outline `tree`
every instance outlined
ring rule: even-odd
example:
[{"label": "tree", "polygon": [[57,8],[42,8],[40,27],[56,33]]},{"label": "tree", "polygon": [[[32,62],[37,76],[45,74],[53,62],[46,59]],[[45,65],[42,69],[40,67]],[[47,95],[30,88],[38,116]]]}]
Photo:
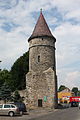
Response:
[{"label": "tree", "polygon": [[63,85],[61,85],[58,90],[59,92],[67,88],[68,87],[66,87]]},{"label": "tree", "polygon": [[16,60],[12,67],[11,66],[11,71],[5,70],[1,70],[0,73],[0,87],[6,82],[9,87],[10,85],[10,89],[13,91],[15,91],[17,89],[21,90],[26,88],[26,75],[29,69],[29,52],[25,52],[27,53],[23,54],[23,56],[22,56]]},{"label": "tree", "polygon": [[73,91],[76,97],[78,94],[78,88],[77,87],[73,87],[72,89],[72,93]]},{"label": "tree", "polygon": [[77,94],[78,94],[79,97],[80,95],[80,89]]},{"label": "tree", "polygon": [[14,93],[13,100],[15,102],[22,102],[23,100],[23,99],[20,95],[17,89]]},{"label": "tree", "polygon": [[0,71],[0,88],[2,86],[5,81],[4,78],[4,72],[2,71]]},{"label": "tree", "polygon": [[10,72],[7,70],[1,70],[0,73],[0,87],[6,82],[9,86],[13,86],[10,84],[12,84],[12,80]]},{"label": "tree", "polygon": [[26,75],[29,69],[29,52],[26,53],[22,55],[24,56],[22,56],[16,60],[16,61],[11,68],[11,72],[10,70],[12,78],[13,82],[12,81],[14,88],[13,87],[14,91],[16,89],[21,90],[26,88]]},{"label": "tree", "polygon": [[5,82],[2,86],[1,88],[0,86],[0,99],[4,101],[5,103],[10,100],[11,100],[11,90],[7,84]]}]

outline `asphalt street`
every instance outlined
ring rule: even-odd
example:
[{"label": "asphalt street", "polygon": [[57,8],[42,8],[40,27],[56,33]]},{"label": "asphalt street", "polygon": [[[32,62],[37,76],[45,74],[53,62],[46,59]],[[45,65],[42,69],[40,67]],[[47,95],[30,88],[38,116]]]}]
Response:
[{"label": "asphalt street", "polygon": [[33,118],[29,120],[80,120],[80,109],[77,108],[79,107],[73,107],[75,108],[70,108],[59,110],[55,112],[49,114],[39,117],[33,119]]},{"label": "asphalt street", "polygon": [[73,108],[59,109],[60,110],[50,111],[44,111],[32,112],[28,115],[18,116],[13,117],[5,116],[0,116],[0,120],[80,120],[80,109],[77,107],[73,107]]}]

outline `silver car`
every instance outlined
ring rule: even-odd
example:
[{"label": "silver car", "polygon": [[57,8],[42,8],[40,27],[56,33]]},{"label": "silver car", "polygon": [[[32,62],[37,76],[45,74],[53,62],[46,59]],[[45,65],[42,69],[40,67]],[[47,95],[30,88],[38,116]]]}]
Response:
[{"label": "silver car", "polygon": [[12,104],[0,104],[0,115],[7,115],[11,116],[11,117],[15,115],[19,115],[20,113],[20,112],[17,106]]},{"label": "silver car", "polygon": [[80,101],[78,104],[79,110],[80,108]]}]

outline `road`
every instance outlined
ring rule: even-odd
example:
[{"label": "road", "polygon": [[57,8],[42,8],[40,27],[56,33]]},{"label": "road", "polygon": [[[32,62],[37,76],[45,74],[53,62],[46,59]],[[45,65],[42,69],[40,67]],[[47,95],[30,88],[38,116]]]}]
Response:
[{"label": "road", "polygon": [[33,115],[29,115],[17,116],[13,117],[5,116],[0,116],[0,120],[80,120],[80,109],[77,108],[79,107],[74,107],[72,108],[60,109],[53,112],[52,111],[47,113],[46,115],[46,113],[44,114],[40,113],[42,114],[38,113],[39,114],[33,113]]},{"label": "road", "polygon": [[73,107],[75,108],[70,108],[59,110],[53,113],[51,113],[47,115],[39,117],[32,119],[29,120],[80,120],[80,109],[79,111],[78,107]]}]

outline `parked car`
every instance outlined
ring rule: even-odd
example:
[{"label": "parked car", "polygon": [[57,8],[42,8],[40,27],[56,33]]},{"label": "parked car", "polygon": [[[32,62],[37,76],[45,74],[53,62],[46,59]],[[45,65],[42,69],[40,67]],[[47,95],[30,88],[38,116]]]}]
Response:
[{"label": "parked car", "polygon": [[80,108],[80,101],[78,104],[79,110]]},{"label": "parked car", "polygon": [[74,101],[72,102],[71,103],[71,107],[78,107],[78,102]]},{"label": "parked car", "polygon": [[19,109],[16,105],[10,104],[0,104],[0,115],[8,115],[12,117],[12,116],[16,115],[20,115],[20,113]]},{"label": "parked car", "polygon": [[24,103],[20,102],[15,102],[14,104],[19,108],[20,114],[25,114],[27,112],[26,107],[26,105]]}]

